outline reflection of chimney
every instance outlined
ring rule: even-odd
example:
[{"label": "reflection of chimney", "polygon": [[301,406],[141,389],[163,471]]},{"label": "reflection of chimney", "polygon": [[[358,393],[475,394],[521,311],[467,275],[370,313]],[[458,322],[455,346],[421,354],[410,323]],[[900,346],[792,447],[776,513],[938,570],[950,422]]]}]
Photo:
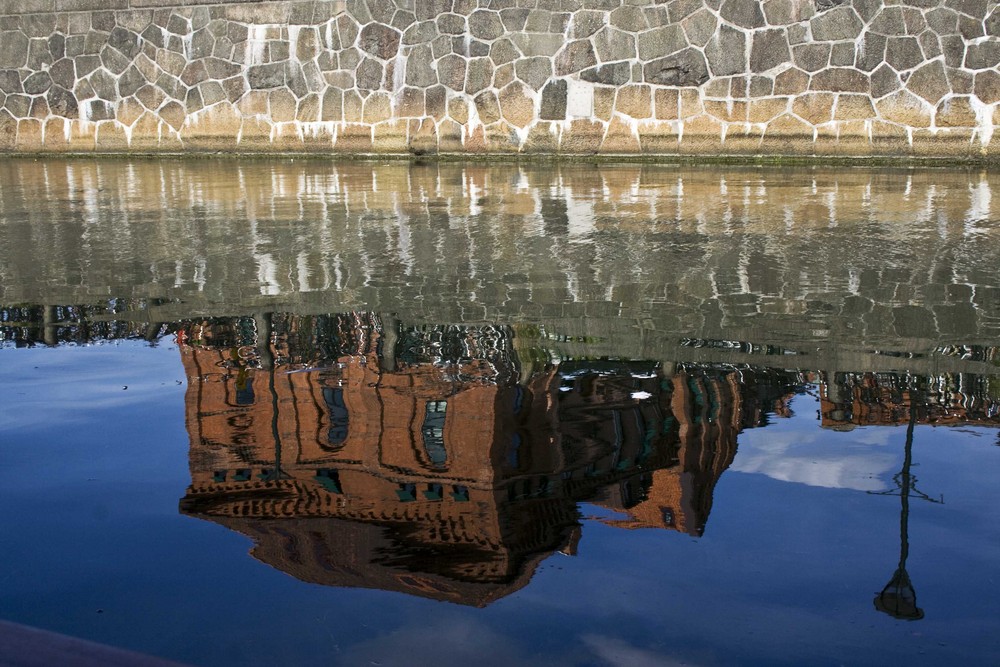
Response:
[{"label": "reflection of chimney", "polygon": [[396,347],[399,335],[400,320],[391,314],[386,314],[381,316],[382,325],[381,338],[381,346],[380,367],[385,372],[394,372],[396,369]]}]

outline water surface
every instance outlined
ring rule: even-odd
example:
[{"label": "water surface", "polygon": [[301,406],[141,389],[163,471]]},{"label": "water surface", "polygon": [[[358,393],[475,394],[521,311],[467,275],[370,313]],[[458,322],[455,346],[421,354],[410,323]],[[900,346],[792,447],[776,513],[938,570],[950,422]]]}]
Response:
[{"label": "water surface", "polygon": [[717,664],[991,664],[1000,659],[997,637],[1000,467],[1000,178],[984,172],[593,166],[295,162],[12,160],[0,164],[0,379],[6,388],[0,428],[0,497],[5,507],[0,617],[193,664]]}]

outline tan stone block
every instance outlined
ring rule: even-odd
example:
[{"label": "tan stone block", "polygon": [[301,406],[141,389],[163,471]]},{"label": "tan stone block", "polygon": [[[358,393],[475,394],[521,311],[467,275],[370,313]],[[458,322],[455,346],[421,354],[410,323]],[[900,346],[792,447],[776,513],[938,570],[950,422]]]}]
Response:
[{"label": "tan stone block", "polygon": [[555,124],[547,122],[537,122],[531,129],[521,149],[524,153],[554,154],[558,152],[559,148],[559,129]]},{"label": "tan stone block", "polygon": [[[851,155],[860,156],[872,154],[872,143],[869,137],[871,124],[862,120],[857,121],[843,121],[835,124],[837,153],[843,155]],[[825,132],[826,126],[823,126]]]},{"label": "tan stone block", "polygon": [[258,90],[253,90],[248,92],[238,101],[237,106],[240,113],[244,116],[269,116],[269,105],[267,92]]},{"label": "tan stone block", "polygon": [[49,105],[44,97],[37,97],[32,101],[29,113],[30,117],[43,121],[50,115]]},{"label": "tan stone block", "polygon": [[303,137],[297,124],[293,121],[273,123],[273,131],[271,137],[271,141],[270,150],[282,152],[299,152],[303,150],[304,146]]},{"label": "tan stone block", "polygon": [[328,152],[332,150],[334,146],[334,139],[335,127],[333,123],[314,122],[303,125],[300,130],[300,134],[302,138],[303,149],[312,152]]},{"label": "tan stone block", "polygon": [[670,89],[658,88],[655,92],[655,117],[659,120],[675,120],[680,118],[680,97],[677,89],[671,88]]},{"label": "tan stone block", "polygon": [[339,153],[352,154],[358,154],[371,153],[373,149],[372,129],[369,125],[357,123],[349,123],[339,128],[335,141],[334,150]]},{"label": "tan stone block", "polygon": [[838,95],[833,116],[835,120],[852,121],[864,120],[875,117],[876,113],[870,97],[866,95],[844,94]]},{"label": "tan stone block", "polygon": [[642,84],[630,84],[618,88],[615,105],[615,110],[619,113],[637,119],[646,119],[652,117],[652,91],[650,86]]},{"label": "tan stone block", "polygon": [[229,103],[220,103],[188,117],[187,121],[181,131],[181,139],[186,147],[195,150],[235,150],[242,125],[242,118]]},{"label": "tan stone block", "polygon": [[600,147],[600,153],[623,154],[635,154],[640,152],[641,148],[637,134],[632,129],[631,125],[624,122],[619,118],[615,116],[609,125]]},{"label": "tan stone block", "polygon": [[456,97],[449,100],[448,107],[448,116],[462,126],[467,123],[469,119],[469,115],[468,102],[463,98]]},{"label": "tan stone block", "polygon": [[130,148],[135,151],[154,151],[160,148],[160,131],[161,121],[154,113],[147,111],[136,120],[132,126]]},{"label": "tan stone block", "polygon": [[238,145],[241,151],[258,152],[268,152],[271,148],[272,126],[265,117],[258,116],[248,117],[244,116],[241,120],[241,128]]},{"label": "tan stone block", "polygon": [[370,94],[364,103],[363,114],[363,122],[370,124],[379,123],[390,119],[392,115],[391,99],[388,93],[380,92]]},{"label": "tan stone block", "polygon": [[710,155],[718,152],[722,144],[722,124],[715,118],[706,114],[703,114],[684,120],[679,145],[679,152],[683,154],[695,154]]},{"label": "tan stone block", "polygon": [[159,110],[158,114],[162,120],[166,122],[173,129],[179,131],[186,121],[187,115],[185,108],[177,102],[170,101]]},{"label": "tan stone block", "polygon": [[704,113],[704,106],[702,102],[701,96],[698,89],[684,88],[680,90],[680,118],[685,119],[696,117]]},{"label": "tan stone block", "polygon": [[642,153],[652,155],[659,154],[672,155],[677,153],[679,148],[679,136],[678,131],[679,123],[666,121],[638,123],[638,135]]},{"label": "tan stone block", "polygon": [[129,147],[128,137],[123,126],[112,119],[107,121],[102,121],[97,124],[96,143],[96,152],[109,152],[114,153],[127,151]]},{"label": "tan stone block", "polygon": [[30,152],[41,150],[43,146],[43,140],[42,135],[43,127],[43,123],[36,119],[20,119],[18,122],[16,144],[16,150]]},{"label": "tan stone block", "polygon": [[770,97],[766,98],[753,99],[750,101],[747,118],[750,123],[765,123],[782,114],[788,110],[790,98],[784,97]]},{"label": "tan stone block", "polygon": [[908,133],[904,127],[891,123],[875,120],[871,122],[872,132],[871,139],[873,147],[873,154],[881,156],[894,156],[909,155],[911,151]]},{"label": "tan stone block", "polygon": [[[858,121],[844,121],[825,123],[815,127],[813,155],[849,155],[853,153],[847,152],[848,143],[846,140],[842,143],[839,134],[839,126],[845,123],[856,123],[863,126],[865,123]],[[858,155],[866,155],[865,150],[858,153]],[[867,146],[867,135],[863,138]]]},{"label": "tan stone block", "polygon": [[835,95],[828,93],[807,93],[794,98],[792,105],[792,112],[810,124],[818,125],[832,120]]},{"label": "tan stone block", "polygon": [[795,68],[791,68],[779,74],[775,77],[774,88],[775,95],[798,95],[808,90],[810,76],[805,71]]},{"label": "tan stone block", "polygon": [[318,94],[312,93],[298,101],[296,113],[296,120],[305,123],[311,123],[319,120],[321,113],[321,100]]},{"label": "tan stone block", "polygon": [[720,149],[723,153],[731,155],[748,155],[755,154],[760,150],[763,130],[762,124],[752,125],[748,123],[729,123],[724,126],[725,132]]},{"label": "tan stone block", "polygon": [[93,151],[95,147],[97,127],[95,123],[79,121],[71,121],[71,125],[69,141],[69,150],[73,152],[86,152]]},{"label": "tan stone block", "polygon": [[412,87],[406,87],[398,94],[395,113],[396,117],[403,118],[419,118],[425,116],[425,99],[424,90]]},{"label": "tan stone block", "polygon": [[747,117],[747,104],[745,101],[723,100],[705,100],[704,103],[705,112],[723,122],[738,122],[745,121]]},{"label": "tan stone block", "polygon": [[496,68],[493,80],[493,87],[499,90],[505,87],[515,80],[515,68],[512,62]]},{"label": "tan stone block", "polygon": [[499,92],[499,101],[502,115],[505,121],[518,128],[525,128],[534,120],[535,112],[533,98],[529,95],[526,87],[518,81],[510,84]]},{"label": "tan stone block", "polygon": [[598,152],[605,133],[605,127],[603,123],[588,119],[578,119],[570,122],[568,127],[564,128],[560,138],[560,152],[568,154],[594,154]]},{"label": "tan stone block", "polygon": [[66,150],[69,143],[67,139],[67,131],[70,121],[63,118],[51,118],[44,122],[43,131],[43,142],[45,150],[59,151]]},{"label": "tan stone block", "polygon": [[410,120],[410,139],[408,148],[411,153],[418,155],[436,154],[438,151],[438,139],[436,123],[432,119],[429,118],[421,120]]},{"label": "tan stone block", "polygon": [[483,153],[487,151],[485,127],[478,123],[467,132],[464,141],[464,151],[471,153]]},{"label": "tan stone block", "polygon": [[343,120],[347,123],[361,123],[363,116],[363,101],[357,91],[353,90],[345,90],[343,98]]},{"label": "tan stone block", "polygon": [[463,139],[463,126],[454,120],[446,119],[439,123],[438,128],[438,149],[440,153],[460,153],[464,150]]},{"label": "tan stone block", "polygon": [[596,87],[594,90],[594,117],[600,120],[609,121],[613,113],[616,93],[615,89],[608,87]]},{"label": "tan stone block", "polygon": [[0,109],[0,150],[12,150],[16,147],[17,133],[17,120],[5,109]]},{"label": "tan stone block", "polygon": [[404,119],[394,119],[378,123],[372,129],[373,137],[371,149],[376,153],[393,154],[407,153],[411,122],[417,122]]},{"label": "tan stone block", "polygon": [[973,141],[974,129],[966,127],[949,128],[933,130],[927,129],[914,129],[911,134],[912,148],[913,155],[923,156],[955,158],[962,157],[971,157],[977,155],[980,151],[981,144],[977,141]]},{"label": "tan stone block", "polygon": [[976,112],[971,103],[971,98],[967,96],[960,96],[943,99],[938,105],[935,112],[935,124],[939,127],[949,127],[970,128],[977,127],[979,123]]},{"label": "tan stone block", "polygon": [[520,148],[520,140],[514,128],[503,120],[486,127],[486,141],[489,152],[502,153],[518,152]]},{"label": "tan stone block", "polygon": [[136,120],[142,116],[146,109],[134,98],[127,98],[118,104],[116,110],[116,119],[125,126],[132,126]]},{"label": "tan stone block", "polygon": [[790,114],[785,114],[771,121],[765,129],[762,146],[766,146],[768,153],[779,155],[806,155],[811,154],[815,151],[813,126],[799,118]]},{"label": "tan stone block", "polygon": [[876,108],[881,119],[885,121],[915,128],[929,127],[931,123],[931,107],[922,99],[907,90],[900,90],[877,101]]},{"label": "tan stone block", "polygon": [[296,116],[296,99],[289,90],[282,88],[272,90],[269,94],[269,112],[270,118],[273,123],[279,123],[293,121]]}]

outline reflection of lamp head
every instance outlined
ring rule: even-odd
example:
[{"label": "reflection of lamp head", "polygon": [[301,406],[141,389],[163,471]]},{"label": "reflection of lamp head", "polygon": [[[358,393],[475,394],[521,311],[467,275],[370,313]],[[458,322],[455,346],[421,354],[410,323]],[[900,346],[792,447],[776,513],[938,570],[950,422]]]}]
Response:
[{"label": "reflection of lamp head", "polygon": [[922,609],[916,606],[916,594],[905,569],[898,568],[892,578],[875,598],[874,603],[876,609],[898,619],[909,620],[918,620],[924,618],[924,613]]}]

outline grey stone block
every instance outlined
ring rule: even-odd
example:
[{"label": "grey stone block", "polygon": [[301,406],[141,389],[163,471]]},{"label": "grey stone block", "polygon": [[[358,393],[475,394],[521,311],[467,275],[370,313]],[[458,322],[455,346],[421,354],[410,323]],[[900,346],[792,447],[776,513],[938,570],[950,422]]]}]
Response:
[{"label": "grey stone block", "polygon": [[651,83],[659,85],[685,87],[698,86],[709,80],[709,67],[703,54],[696,49],[690,48],[676,54],[648,63],[644,69],[644,79],[647,83]]}]

